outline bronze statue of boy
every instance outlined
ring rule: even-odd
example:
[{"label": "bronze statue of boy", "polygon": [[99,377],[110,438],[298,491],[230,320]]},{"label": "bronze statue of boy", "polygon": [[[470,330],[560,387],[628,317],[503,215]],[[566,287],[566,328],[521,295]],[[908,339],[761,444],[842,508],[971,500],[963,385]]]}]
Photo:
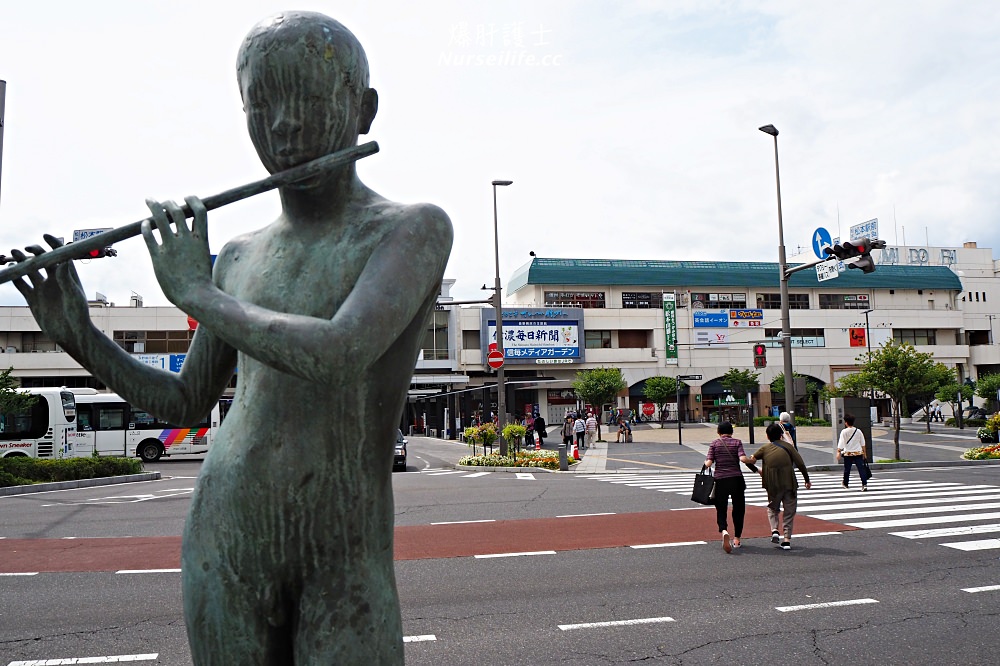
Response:
[{"label": "bronze statue of boy", "polygon": [[[391,467],[394,436],[418,353],[424,324],[434,305],[452,243],[453,230],[446,213],[431,204],[403,205],[386,200],[360,182],[353,164],[312,180],[280,189],[282,213],[272,224],[226,243],[211,269],[205,207],[194,196],[185,199],[195,214],[190,229],[177,204],[147,201],[155,222],[142,228],[158,281],[169,300],[200,323],[181,372],[175,375],[138,363],[91,324],[82,287],[70,261],[15,281],[43,330],[94,375],[135,404],[165,420],[181,424],[197,422],[214,406],[238,365],[239,373],[233,404],[201,468],[183,538],[182,575],[186,623],[195,664],[398,664],[404,662],[401,619],[393,569],[393,505]],[[238,53],[238,76],[250,137],[263,164],[272,173],[353,145],[368,131],[377,111],[377,93],[369,87],[366,55],[357,39],[338,22],[317,13],[286,12],[253,27]]]}]

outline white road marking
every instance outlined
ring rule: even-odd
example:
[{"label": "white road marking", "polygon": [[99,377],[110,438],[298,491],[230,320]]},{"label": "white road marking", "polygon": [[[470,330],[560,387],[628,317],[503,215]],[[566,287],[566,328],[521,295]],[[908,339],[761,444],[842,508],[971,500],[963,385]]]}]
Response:
[{"label": "white road marking", "polygon": [[791,606],[775,607],[779,612],[788,612],[801,610],[817,609],[844,606],[871,604],[880,603],[876,600],[868,598],[811,604]]},{"label": "white road marking", "polygon": [[472,478],[479,477],[483,476],[488,475],[492,472],[477,472],[475,473],[467,474],[462,478]]},{"label": "white road marking", "polygon": [[176,568],[178,569],[158,569],[136,570],[119,570],[114,573],[118,574],[135,574],[158,573],[180,573],[182,569]]},{"label": "white road marking", "polygon": [[975,593],[989,591],[995,591],[1000,590],[1000,585],[992,585],[990,586],[977,587],[969,588],[962,588],[962,592],[963,591],[971,593]]},{"label": "white road marking", "polygon": [[904,508],[827,514],[823,513],[816,514],[810,513],[811,517],[827,520],[837,520],[902,515],[909,515],[935,513],[947,513],[1000,508],[1000,502],[985,503],[939,507],[930,507]]},{"label": "white road marking", "polygon": [[936,538],[960,536],[1000,532],[1000,524],[988,524],[984,525],[967,526],[900,532],[892,532],[888,534],[909,539]]},{"label": "white road marking", "polygon": [[437,640],[435,635],[415,635],[413,636],[404,636],[403,639],[404,643],[413,642],[418,642],[435,641]]},{"label": "white road marking", "polygon": [[557,551],[553,551],[548,551],[520,552],[488,554],[482,554],[474,555],[474,558],[486,559],[487,558],[514,557],[538,555],[555,555]]},{"label": "white road marking", "polygon": [[952,516],[936,516],[924,518],[919,518],[848,523],[848,525],[864,529],[911,526],[979,520],[991,520],[1000,519],[1000,512],[987,513]]},{"label": "white road marking", "polygon": [[[872,497],[870,501],[835,504],[828,504],[806,507],[800,507],[801,511],[820,512],[848,509],[866,508],[873,509],[896,506],[911,507],[922,505],[927,508],[915,508],[909,511],[899,510],[890,511],[881,515],[892,515],[910,513],[926,513],[938,511],[946,511],[946,509],[930,507],[925,505],[945,504],[949,503],[953,504],[958,501],[969,500],[977,501],[984,500],[1000,500],[1000,494],[983,496],[971,497],[940,497],[924,499],[906,499],[883,501],[877,497]],[[996,508],[994,505],[986,508]],[[868,517],[866,516],[852,516],[856,517]]]},{"label": "white road marking", "polygon": [[604,513],[595,513],[575,514],[561,515],[555,516],[558,518],[581,517],[597,516],[610,515],[617,515],[613,512],[606,512]]},{"label": "white road marking", "polygon": [[0,576],[33,576],[38,575],[38,572],[22,572],[18,573],[0,573]]},{"label": "white road marking", "polygon": [[559,629],[565,631],[579,629],[583,629],[607,627],[626,626],[644,624],[675,622],[672,617],[656,617],[654,618],[641,618],[629,620],[611,621],[558,625]]},{"label": "white road marking", "polygon": [[433,476],[443,475],[460,474],[464,472],[461,470],[453,470],[449,471],[442,471],[428,472],[424,472],[426,475]]},{"label": "white road marking", "polygon": [[1000,539],[993,539],[977,540],[961,542],[943,543],[939,545],[964,551],[972,551],[996,549],[1000,549]]},{"label": "white road marking", "polygon": [[516,473],[516,478],[522,480],[535,480],[534,474],[528,473]]},{"label": "white road marking", "polygon": [[793,535],[795,539],[818,536],[835,535],[839,535],[843,532],[833,531],[828,531],[824,532],[805,533],[799,534],[797,533]]},{"label": "white road marking", "polygon": [[58,666],[82,664],[121,663],[126,662],[149,661],[158,659],[158,653],[141,654],[93,657],[86,657],[59,659],[48,659],[10,662],[7,666]]},{"label": "white road marking", "polygon": [[430,525],[442,525],[459,524],[480,523],[484,523],[497,522],[493,519],[485,519],[481,520],[472,520],[454,521],[434,522]]},{"label": "white road marking", "polygon": [[688,542],[675,542],[665,543],[649,544],[631,545],[630,548],[636,549],[655,548],[679,546],[692,545],[707,545],[707,541],[692,541]]}]

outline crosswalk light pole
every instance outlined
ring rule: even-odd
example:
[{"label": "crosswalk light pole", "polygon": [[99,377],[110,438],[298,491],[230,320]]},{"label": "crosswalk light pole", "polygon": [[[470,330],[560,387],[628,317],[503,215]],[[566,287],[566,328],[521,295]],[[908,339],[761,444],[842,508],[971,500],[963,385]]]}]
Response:
[{"label": "crosswalk light pole", "polygon": [[785,409],[791,416],[793,424],[795,416],[794,387],[792,365],[787,265],[783,231],[782,210],[780,192],[780,175],[779,171],[777,138],[779,131],[772,125],[765,125],[758,129],[763,132],[772,136],[774,141],[774,150],[777,196],[778,215],[780,291],[783,358],[785,386]]},{"label": "crosswalk light pole", "polygon": [[[498,234],[497,199],[497,186],[510,186],[513,181],[505,180],[492,180],[494,205],[494,235],[495,257],[495,278],[494,293],[495,323],[497,350],[504,354],[502,321],[501,286],[500,276]],[[504,367],[502,364],[497,371],[497,413],[499,426],[501,431],[507,420],[505,386]]]}]

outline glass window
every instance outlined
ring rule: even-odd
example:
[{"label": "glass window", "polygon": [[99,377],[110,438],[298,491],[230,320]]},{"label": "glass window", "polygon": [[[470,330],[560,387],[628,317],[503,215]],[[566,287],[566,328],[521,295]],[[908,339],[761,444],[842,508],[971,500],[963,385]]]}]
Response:
[{"label": "glass window", "polygon": [[[135,429],[144,430],[176,428],[180,427],[158,419],[150,413],[134,408],[131,411],[130,424],[134,424]],[[208,415],[200,423],[190,427],[199,428],[208,427]]]},{"label": "glass window", "polygon": [[545,306],[555,306],[589,308],[606,308],[606,301],[605,292],[595,292],[557,291],[555,292],[545,292]]},{"label": "glass window", "polygon": [[819,300],[820,309],[868,309],[870,306],[870,301],[867,294],[826,294],[820,293]]},{"label": "glass window", "polygon": [[603,348],[611,348],[611,331],[587,330],[585,333],[585,347],[590,349]]},{"label": "glass window", "polygon": [[[429,317],[424,334],[422,346],[424,360],[448,360],[449,312],[442,310],[434,310]],[[474,348],[479,346],[477,341]]]},{"label": "glass window", "polygon": [[9,413],[0,415],[0,439],[6,440],[23,439],[36,439],[44,436],[48,430],[49,412],[47,400],[40,396],[29,409],[23,412]]},{"label": "glass window", "polygon": [[933,329],[895,329],[893,332],[893,338],[896,343],[900,344],[907,343],[914,346],[925,345],[936,345],[936,331]]},{"label": "glass window", "polygon": [[123,403],[112,405],[95,405],[96,417],[96,425],[98,430],[122,430],[125,426],[125,419],[126,405]]},{"label": "glass window", "polygon": [[[791,347],[811,348],[825,347],[825,334],[823,329],[791,328]],[[765,344],[770,347],[781,347],[781,339],[779,335],[782,329],[765,329]]]},{"label": "glass window", "polygon": [[[757,294],[757,309],[775,309],[780,310],[781,306],[780,292],[778,293],[761,293]],[[809,294],[793,294],[789,293],[789,310],[800,310],[809,309]]]},{"label": "glass window", "polygon": [[654,308],[658,309],[663,307],[662,296],[662,292],[622,292],[622,308],[632,308],[645,309]]}]

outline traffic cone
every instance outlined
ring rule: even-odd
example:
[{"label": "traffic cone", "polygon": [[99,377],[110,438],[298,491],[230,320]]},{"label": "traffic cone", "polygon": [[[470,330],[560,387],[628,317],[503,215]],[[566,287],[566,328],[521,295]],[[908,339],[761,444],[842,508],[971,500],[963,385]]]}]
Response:
[{"label": "traffic cone", "polygon": [[540,450],[541,448],[541,440],[540,436],[538,432],[535,432],[534,436],[535,444],[535,450]]},{"label": "traffic cone", "polygon": [[574,460],[581,460],[580,456],[577,443],[575,441],[573,444],[573,449],[572,451]]}]

